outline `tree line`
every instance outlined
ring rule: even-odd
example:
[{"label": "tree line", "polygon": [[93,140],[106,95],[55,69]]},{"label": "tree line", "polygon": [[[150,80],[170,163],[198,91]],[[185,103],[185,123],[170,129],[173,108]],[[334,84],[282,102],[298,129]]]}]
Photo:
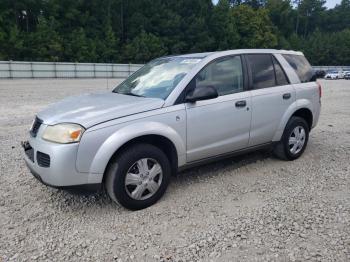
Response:
[{"label": "tree line", "polygon": [[165,55],[244,48],[270,48],[302,50],[313,65],[350,65],[350,0],[342,0],[340,4],[331,9],[325,8],[325,0],[220,0],[215,4],[210,0],[49,0],[0,0],[0,60],[51,61],[144,63],[153,58]]}]

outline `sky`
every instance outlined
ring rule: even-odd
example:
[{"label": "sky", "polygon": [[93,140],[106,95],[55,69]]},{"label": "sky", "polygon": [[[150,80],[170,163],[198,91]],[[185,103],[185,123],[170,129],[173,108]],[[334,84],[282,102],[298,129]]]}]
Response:
[{"label": "sky", "polygon": [[[325,6],[329,9],[329,8],[333,8],[336,4],[340,4],[341,0],[326,0],[326,2]],[[213,0],[213,2],[215,5],[218,1],[219,0]]]},{"label": "sky", "polygon": [[341,0],[327,0],[325,6],[328,8],[333,8],[336,4],[340,4]]}]

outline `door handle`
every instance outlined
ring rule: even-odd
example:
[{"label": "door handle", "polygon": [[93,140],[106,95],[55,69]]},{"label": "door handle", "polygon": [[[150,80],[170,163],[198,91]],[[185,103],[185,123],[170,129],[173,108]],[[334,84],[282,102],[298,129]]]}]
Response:
[{"label": "door handle", "polygon": [[291,98],[291,93],[286,93],[284,94],[283,95],[283,99],[285,99],[286,100]]},{"label": "door handle", "polygon": [[244,100],[240,101],[237,101],[235,104],[236,107],[245,107],[246,105],[246,101]]}]

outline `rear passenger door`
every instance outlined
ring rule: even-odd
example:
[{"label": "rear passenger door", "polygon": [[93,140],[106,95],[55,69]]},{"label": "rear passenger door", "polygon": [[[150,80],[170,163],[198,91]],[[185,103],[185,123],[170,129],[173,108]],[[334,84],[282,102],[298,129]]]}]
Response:
[{"label": "rear passenger door", "polygon": [[249,146],[253,146],[271,142],[274,135],[277,130],[283,115],[287,109],[295,100],[295,91],[292,85],[289,84],[289,81],[283,69],[275,57],[270,54],[246,54],[245,58],[249,74],[249,85],[251,90],[252,108],[252,117],[250,133]]}]

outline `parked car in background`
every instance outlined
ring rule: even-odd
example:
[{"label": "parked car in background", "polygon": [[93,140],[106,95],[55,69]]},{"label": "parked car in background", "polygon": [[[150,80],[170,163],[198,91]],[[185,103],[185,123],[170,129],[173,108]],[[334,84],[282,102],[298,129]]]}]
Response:
[{"label": "parked car in background", "polygon": [[350,80],[350,72],[347,72],[346,74],[345,72],[344,79],[349,80]]},{"label": "parked car in background", "polygon": [[85,95],[68,98],[51,106],[37,114],[30,130],[29,141],[23,143],[25,162],[35,177],[47,185],[61,188],[86,185],[106,188],[111,199],[132,210],[145,208],[155,203],[164,193],[170,180],[171,175],[182,169],[237,154],[272,146],[275,156],[285,160],[295,160],[302,155],[307,145],[311,129],[315,127],[318,121],[321,107],[321,86],[316,82],[313,70],[307,60],[301,52],[278,50],[248,49],[163,57],[152,61],[133,74],[111,92]]},{"label": "parked car in background", "polygon": [[339,75],[338,71],[331,71],[327,72],[327,73],[324,78],[327,79],[338,79],[340,78]]}]

